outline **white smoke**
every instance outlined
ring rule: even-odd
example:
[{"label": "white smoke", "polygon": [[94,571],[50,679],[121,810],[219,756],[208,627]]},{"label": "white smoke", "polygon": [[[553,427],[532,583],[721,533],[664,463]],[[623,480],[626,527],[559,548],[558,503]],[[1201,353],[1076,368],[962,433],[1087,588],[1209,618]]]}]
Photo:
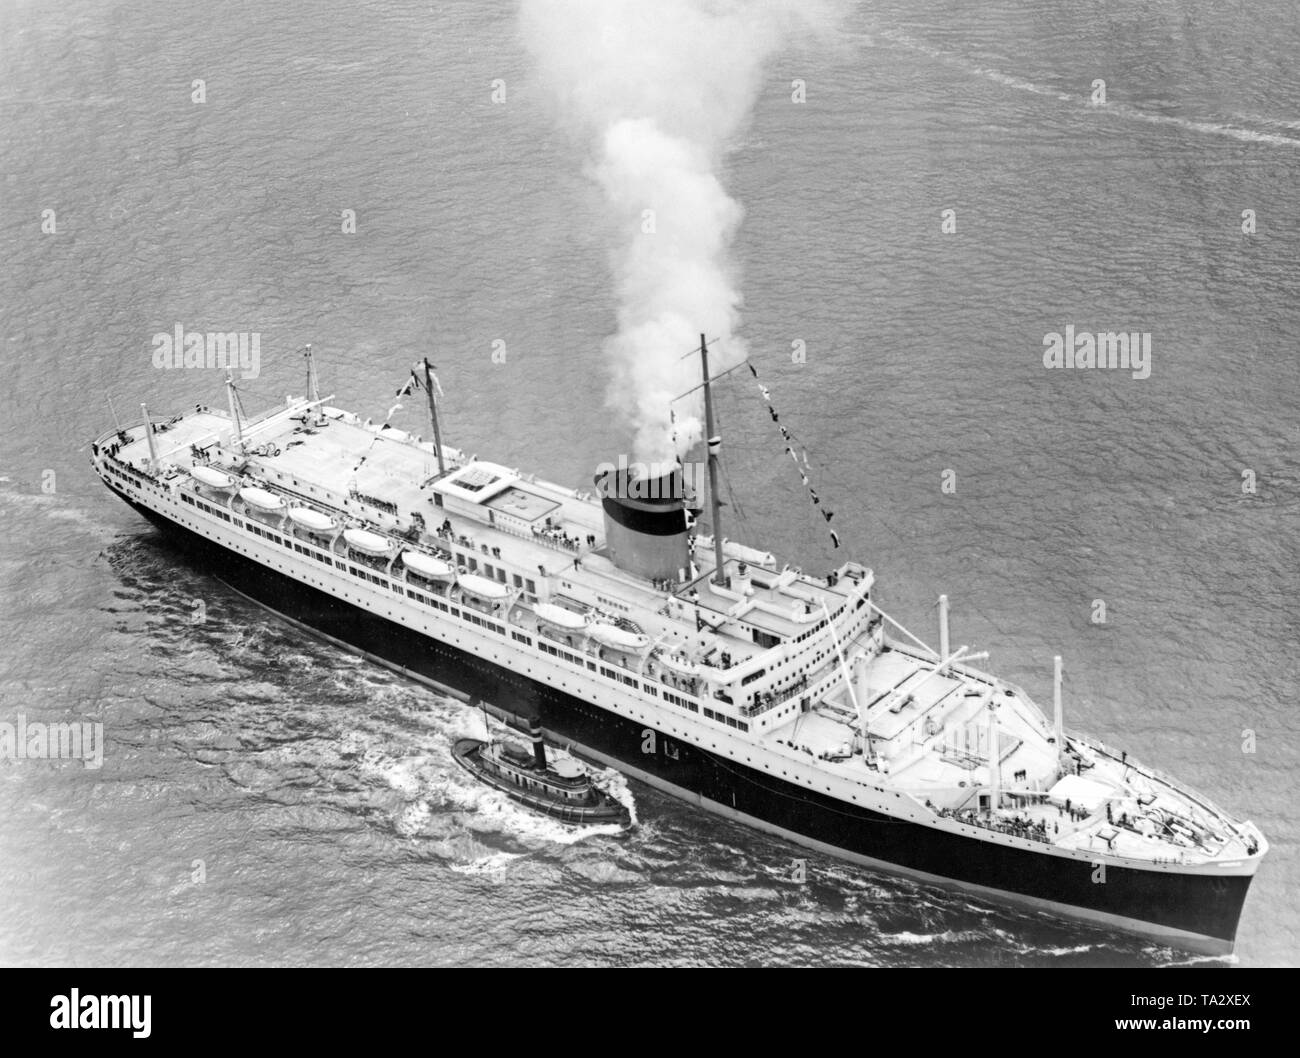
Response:
[{"label": "white smoke", "polygon": [[700,392],[673,404],[673,398],[700,382],[699,356],[688,356],[702,333],[721,340],[710,347],[711,374],[736,363],[746,354],[735,332],[742,300],[729,248],[744,211],[723,189],[718,173],[725,153],[747,121],[761,89],[765,62],[795,33],[830,25],[829,8],[819,0],[522,0],[522,32],[546,86],[554,93],[562,122],[580,136],[590,154],[589,170],[604,192],[618,235],[612,258],[618,290],[618,332],[604,343],[613,373],[610,403],[632,424],[634,458],[650,463],[680,456],[702,436]]}]

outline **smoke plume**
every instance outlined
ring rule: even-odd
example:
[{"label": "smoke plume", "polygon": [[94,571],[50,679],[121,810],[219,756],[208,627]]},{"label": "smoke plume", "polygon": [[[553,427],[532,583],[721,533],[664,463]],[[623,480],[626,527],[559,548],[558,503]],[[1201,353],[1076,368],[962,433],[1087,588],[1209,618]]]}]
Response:
[{"label": "smoke plume", "polygon": [[722,340],[709,348],[712,374],[741,360],[745,351],[735,335],[742,299],[729,249],[744,212],[720,183],[720,169],[725,153],[747,121],[761,88],[766,60],[795,33],[826,27],[829,10],[817,0],[522,0],[522,33],[543,81],[554,94],[561,120],[587,150],[588,172],[602,189],[618,234],[611,255],[618,296],[618,332],[604,343],[612,375],[610,403],[631,424],[635,459],[652,463],[681,455],[703,435],[701,393],[672,404],[674,398],[700,381],[699,358],[687,356],[703,333]]}]

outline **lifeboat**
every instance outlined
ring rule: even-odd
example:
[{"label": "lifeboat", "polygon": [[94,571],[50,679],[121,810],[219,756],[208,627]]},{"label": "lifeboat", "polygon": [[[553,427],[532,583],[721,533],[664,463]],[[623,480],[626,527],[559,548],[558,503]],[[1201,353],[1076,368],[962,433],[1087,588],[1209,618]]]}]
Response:
[{"label": "lifeboat", "polygon": [[291,507],[288,511],[289,517],[295,524],[312,533],[321,534],[328,534],[333,532],[337,526],[333,518],[321,512],[306,507]]},{"label": "lifeboat", "polygon": [[375,556],[385,556],[389,554],[392,548],[392,543],[387,537],[364,529],[356,528],[344,529],[343,537],[348,545],[358,551]]},{"label": "lifeboat", "polygon": [[677,674],[690,677],[696,677],[701,673],[701,667],[697,664],[682,656],[665,652],[660,656],[660,660],[664,667]]},{"label": "lifeboat", "polygon": [[611,624],[603,623],[594,623],[587,628],[589,635],[604,645],[622,650],[638,652],[644,650],[650,643],[649,637],[644,635],[631,632]]},{"label": "lifeboat", "polygon": [[[765,567],[770,571],[776,564],[776,557],[771,552],[763,552],[730,540],[724,537],[723,544],[724,551],[727,556],[754,566]],[[712,548],[713,544],[713,536],[699,535],[696,539],[697,547]]]},{"label": "lifeboat", "polygon": [[659,656],[659,660],[666,669],[678,676],[688,679],[703,679],[715,684],[728,683],[728,673],[713,666],[694,662],[680,655],[676,655],[665,652]]},{"label": "lifeboat", "polygon": [[410,571],[428,579],[446,581],[455,578],[455,569],[450,563],[421,552],[406,550],[401,555],[403,563]]},{"label": "lifeboat", "polygon": [[510,594],[510,588],[506,585],[490,579],[472,574],[462,574],[459,578],[460,586],[464,591],[482,598],[491,600],[502,599]]},{"label": "lifeboat", "polygon": [[269,512],[278,512],[285,509],[286,503],[281,497],[265,489],[254,487],[245,487],[240,490],[239,495],[247,504],[259,510]]},{"label": "lifeboat", "polygon": [[583,616],[569,609],[549,603],[536,603],[533,608],[534,612],[538,618],[554,626],[568,630],[577,630],[585,627],[586,622]]},{"label": "lifeboat", "polygon": [[776,558],[772,553],[760,551],[748,546],[724,540],[724,549],[739,560],[755,566],[771,568],[776,565]]},{"label": "lifeboat", "polygon": [[190,476],[197,482],[210,488],[219,489],[228,489],[234,486],[235,480],[232,476],[212,467],[204,465],[194,465],[190,471]]}]

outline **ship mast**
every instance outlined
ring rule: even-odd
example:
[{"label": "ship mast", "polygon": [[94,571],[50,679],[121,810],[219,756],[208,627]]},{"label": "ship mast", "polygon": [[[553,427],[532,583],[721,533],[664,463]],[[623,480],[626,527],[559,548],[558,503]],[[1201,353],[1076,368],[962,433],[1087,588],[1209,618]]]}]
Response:
[{"label": "ship mast", "polygon": [[1058,756],[1058,764],[1065,747],[1063,720],[1062,681],[1063,672],[1062,656],[1054,656],[1054,731],[1052,740]]},{"label": "ship mast", "polygon": [[159,462],[153,425],[148,412],[147,405],[142,402],[141,407],[144,420],[146,437],[148,444],[150,471],[155,474],[159,471]]},{"label": "ship mast", "polygon": [[428,401],[434,439],[434,444],[439,470],[439,476],[445,475],[446,469],[437,410],[436,396],[431,373],[433,368],[425,356],[421,361],[424,377],[424,384]]},{"label": "ship mast", "polygon": [[989,801],[991,812],[996,813],[1000,808],[1001,794],[1000,771],[1000,747],[999,730],[994,705],[990,703],[988,715],[989,771]]},{"label": "ship mast", "polygon": [[319,406],[321,402],[318,376],[311,343],[306,343],[304,351],[307,367],[307,386],[309,405],[314,408],[317,421],[323,423],[324,416]]},{"label": "ship mast", "polygon": [[230,415],[233,425],[232,448],[243,453],[244,447],[241,422],[238,410],[238,404],[232,374],[228,370],[226,380],[226,384]]},{"label": "ship mast", "polygon": [[715,562],[715,570],[712,582],[716,585],[725,587],[727,582],[724,564],[721,522],[721,504],[718,485],[718,454],[721,444],[721,437],[715,435],[711,382],[709,375],[706,335],[700,334],[706,425],[706,438]]}]

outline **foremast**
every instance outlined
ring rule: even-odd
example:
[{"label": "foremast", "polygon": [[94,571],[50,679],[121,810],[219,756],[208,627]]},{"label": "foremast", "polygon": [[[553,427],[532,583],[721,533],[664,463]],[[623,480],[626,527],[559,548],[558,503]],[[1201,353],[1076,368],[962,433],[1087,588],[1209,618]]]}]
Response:
[{"label": "foremast", "polygon": [[708,363],[708,351],[706,337],[702,332],[700,336],[700,344],[706,423],[706,442],[715,567],[712,583],[726,588],[729,581],[726,575],[721,524],[721,502],[718,483],[718,463],[722,437],[715,434],[712,387]]}]

